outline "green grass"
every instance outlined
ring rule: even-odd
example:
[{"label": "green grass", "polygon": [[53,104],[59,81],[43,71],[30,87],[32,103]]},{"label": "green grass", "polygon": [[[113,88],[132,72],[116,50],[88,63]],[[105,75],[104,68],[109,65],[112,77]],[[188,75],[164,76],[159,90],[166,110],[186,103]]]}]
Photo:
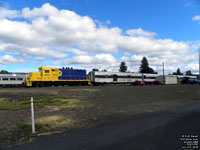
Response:
[{"label": "green grass", "polygon": [[[58,109],[62,109],[69,108],[78,107],[84,104],[84,101],[75,99],[69,99],[65,97],[56,97],[52,98],[48,97],[42,97],[38,98],[34,98],[34,108],[43,108]],[[26,109],[30,109],[30,100],[18,101],[13,102],[5,100],[5,99],[0,100],[0,110],[17,110]]]},{"label": "green grass", "polygon": [[[32,136],[33,136],[32,132],[32,128],[31,124],[25,123],[19,123],[15,125],[21,130],[21,131],[20,135],[16,135],[19,136],[24,137],[24,141],[28,141],[31,137]],[[39,132],[40,132],[47,128],[47,127],[44,126],[46,125],[35,124],[35,130]],[[16,137],[16,139],[13,139],[17,141],[19,139]]]},{"label": "green grass", "polygon": [[0,127],[0,132],[3,131],[3,128]]},{"label": "green grass", "polygon": [[[23,130],[26,136],[28,136],[32,134],[31,130],[32,132],[32,125],[28,123],[19,123],[15,125],[20,129]],[[37,123],[35,125],[35,130],[37,131],[41,131],[47,129],[51,128],[50,127],[50,125],[43,123],[45,124]]]},{"label": "green grass", "polygon": [[[31,126],[32,125],[23,123],[19,123],[15,125],[20,129],[21,129],[21,136],[25,137],[24,141],[25,140],[29,140],[32,134],[32,131]],[[14,139],[17,140],[17,139],[18,138]]]}]

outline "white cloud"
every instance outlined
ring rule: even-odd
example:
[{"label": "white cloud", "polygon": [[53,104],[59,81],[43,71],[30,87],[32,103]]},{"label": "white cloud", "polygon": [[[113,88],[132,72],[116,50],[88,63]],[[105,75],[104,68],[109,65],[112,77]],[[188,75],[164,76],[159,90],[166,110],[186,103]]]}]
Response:
[{"label": "white cloud", "polygon": [[8,55],[2,55],[4,56],[0,56],[0,65],[11,64],[19,63],[23,63],[26,62],[22,59],[18,59],[13,57],[14,56]]},{"label": "white cloud", "polygon": [[200,15],[196,15],[198,16],[194,16],[192,19],[192,20],[197,21],[199,21],[200,19]]},{"label": "white cloud", "polygon": [[45,60],[45,57],[36,57],[34,58],[41,61]]},{"label": "white cloud", "polygon": [[58,58],[63,58],[67,57],[67,55],[59,52],[56,52],[52,50],[44,48],[31,48],[28,50],[30,51],[28,52],[34,56],[38,56],[38,53],[40,57],[41,56],[55,58],[60,59]]},{"label": "white cloud", "polygon": [[122,61],[129,62],[133,62],[139,64],[144,56],[140,55],[131,55],[133,56],[129,57],[124,56],[119,59]]},{"label": "white cloud", "polygon": [[141,28],[137,28],[139,29],[135,29],[127,30],[126,33],[131,36],[140,36],[151,37],[156,35],[156,33],[147,31],[145,31]]},{"label": "white cloud", "polygon": [[7,18],[15,18],[20,16],[20,12],[16,10],[10,10],[6,8],[0,7],[0,19]]},{"label": "white cloud", "polygon": [[106,24],[110,25],[112,23],[110,22],[112,21],[108,20],[107,19]]},{"label": "white cloud", "polygon": [[98,54],[94,56],[91,56],[85,55],[75,56],[65,62],[67,64],[103,64],[101,65],[108,64],[113,64],[117,62],[115,58],[110,54]]},{"label": "white cloud", "polygon": [[34,8],[33,10],[29,10],[31,9],[27,7],[22,10],[22,16],[25,18],[34,19],[32,18],[39,17],[54,16],[58,14],[59,12],[59,10],[53,6],[52,6],[48,3],[45,4],[41,6],[43,7],[39,8]]},{"label": "white cloud", "polygon": [[67,51],[71,52],[75,55],[80,55],[78,56],[83,55],[87,55],[87,52],[85,52],[75,48],[70,48],[72,49],[67,49]]},{"label": "white cloud", "polygon": [[[0,52],[3,52],[7,54],[12,54],[13,59],[17,56],[21,58],[28,56],[27,60],[33,57],[36,59],[45,61],[45,58],[52,58],[63,63],[75,64],[93,68],[96,66],[102,68],[105,66],[107,70],[112,69],[118,70],[118,66],[122,60],[127,61],[127,63],[130,67],[135,69],[140,63],[142,57],[147,56],[150,63],[153,67],[159,66],[161,62],[167,62],[169,66],[177,66],[182,63],[183,65],[196,60],[196,56],[190,54],[191,45],[185,42],[180,42],[169,39],[156,39],[156,32],[146,31],[141,28],[124,31],[118,27],[114,27],[110,28],[105,25],[100,25],[94,20],[88,16],[81,16],[70,10],[60,10],[48,3],[46,3],[40,7],[31,9],[27,7],[19,11],[0,8]],[[113,57],[117,54],[122,52],[127,55],[121,56],[121,59]],[[12,20],[16,18],[21,18],[22,21]],[[199,20],[197,15],[193,20]],[[110,24],[109,19],[105,24]],[[4,64],[10,64],[7,60]]]},{"label": "white cloud", "polygon": [[68,66],[72,66],[73,67],[78,65],[78,66],[87,70],[87,71],[91,71],[94,68],[101,70],[103,70],[105,69],[109,71],[118,71],[118,69],[119,63],[117,59],[110,54],[105,54],[105,53],[103,54],[97,54],[92,56],[88,55],[83,55],[75,56],[62,62],[64,64]]},{"label": "white cloud", "polygon": [[8,43],[12,43],[12,44],[16,43],[22,45],[34,45],[43,40],[41,38],[40,36],[36,31],[32,29],[32,26],[24,22],[14,21],[9,20],[7,19],[3,19],[5,20],[0,20],[0,40],[3,42]]},{"label": "white cloud", "polygon": [[185,70],[191,70],[191,72],[195,74],[199,74],[199,64],[195,63],[197,64],[191,63],[193,64],[188,64],[185,66]]}]

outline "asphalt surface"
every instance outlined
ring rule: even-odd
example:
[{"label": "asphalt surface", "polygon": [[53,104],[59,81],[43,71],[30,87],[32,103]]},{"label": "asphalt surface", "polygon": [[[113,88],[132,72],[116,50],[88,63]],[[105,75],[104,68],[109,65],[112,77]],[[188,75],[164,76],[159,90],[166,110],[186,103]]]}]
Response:
[{"label": "asphalt surface", "polygon": [[[57,135],[50,136],[34,140],[30,143],[23,145],[14,146],[7,148],[10,150],[60,150],[92,150],[96,149],[115,150],[126,150],[130,149],[143,150],[176,150],[183,149],[185,145],[180,139],[183,135],[192,135],[200,137],[200,105],[195,105],[182,108],[165,112],[153,114],[150,116],[134,118],[130,118],[126,120],[116,123],[95,127],[88,129],[83,129],[79,131]],[[195,150],[199,148],[195,148],[191,150]]]}]

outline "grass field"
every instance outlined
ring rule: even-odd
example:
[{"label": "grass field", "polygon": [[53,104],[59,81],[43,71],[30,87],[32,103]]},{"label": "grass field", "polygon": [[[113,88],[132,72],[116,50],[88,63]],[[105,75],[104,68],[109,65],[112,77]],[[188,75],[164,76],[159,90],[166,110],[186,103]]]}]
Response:
[{"label": "grass field", "polygon": [[[166,112],[178,108],[196,104],[200,102],[200,89],[199,85],[165,85],[163,86],[95,86],[78,86],[42,88],[1,88],[0,93],[0,143],[11,144],[18,142],[25,142],[38,136],[58,133],[63,132],[71,132],[80,128],[86,128],[116,122],[133,117],[138,117],[147,116],[152,114]],[[35,136],[31,134],[30,105],[30,97],[34,98],[36,132]]]},{"label": "grass field", "polygon": [[[39,108],[59,109],[61,109],[77,107],[83,104],[84,102],[84,101],[73,99],[69,99],[65,97],[52,97],[54,98],[46,97],[39,97],[34,99],[34,106],[36,109]],[[30,99],[26,99],[22,101],[9,101],[4,98],[0,99],[0,110],[15,110],[30,109]]]}]

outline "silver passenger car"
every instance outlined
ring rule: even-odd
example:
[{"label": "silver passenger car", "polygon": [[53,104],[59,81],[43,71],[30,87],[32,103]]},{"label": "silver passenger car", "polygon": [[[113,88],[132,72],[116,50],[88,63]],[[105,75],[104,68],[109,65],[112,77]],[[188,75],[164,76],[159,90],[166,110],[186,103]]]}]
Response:
[{"label": "silver passenger car", "polygon": [[0,74],[0,86],[14,86],[12,87],[17,86],[24,86],[25,75],[8,74]]},{"label": "silver passenger car", "polygon": [[96,71],[93,71],[89,72],[89,78],[92,84],[97,84],[115,83],[119,84],[126,83],[130,83],[136,81],[142,81],[146,82],[146,83],[155,81],[158,74],[145,74],[139,73],[123,72],[108,72]]}]

